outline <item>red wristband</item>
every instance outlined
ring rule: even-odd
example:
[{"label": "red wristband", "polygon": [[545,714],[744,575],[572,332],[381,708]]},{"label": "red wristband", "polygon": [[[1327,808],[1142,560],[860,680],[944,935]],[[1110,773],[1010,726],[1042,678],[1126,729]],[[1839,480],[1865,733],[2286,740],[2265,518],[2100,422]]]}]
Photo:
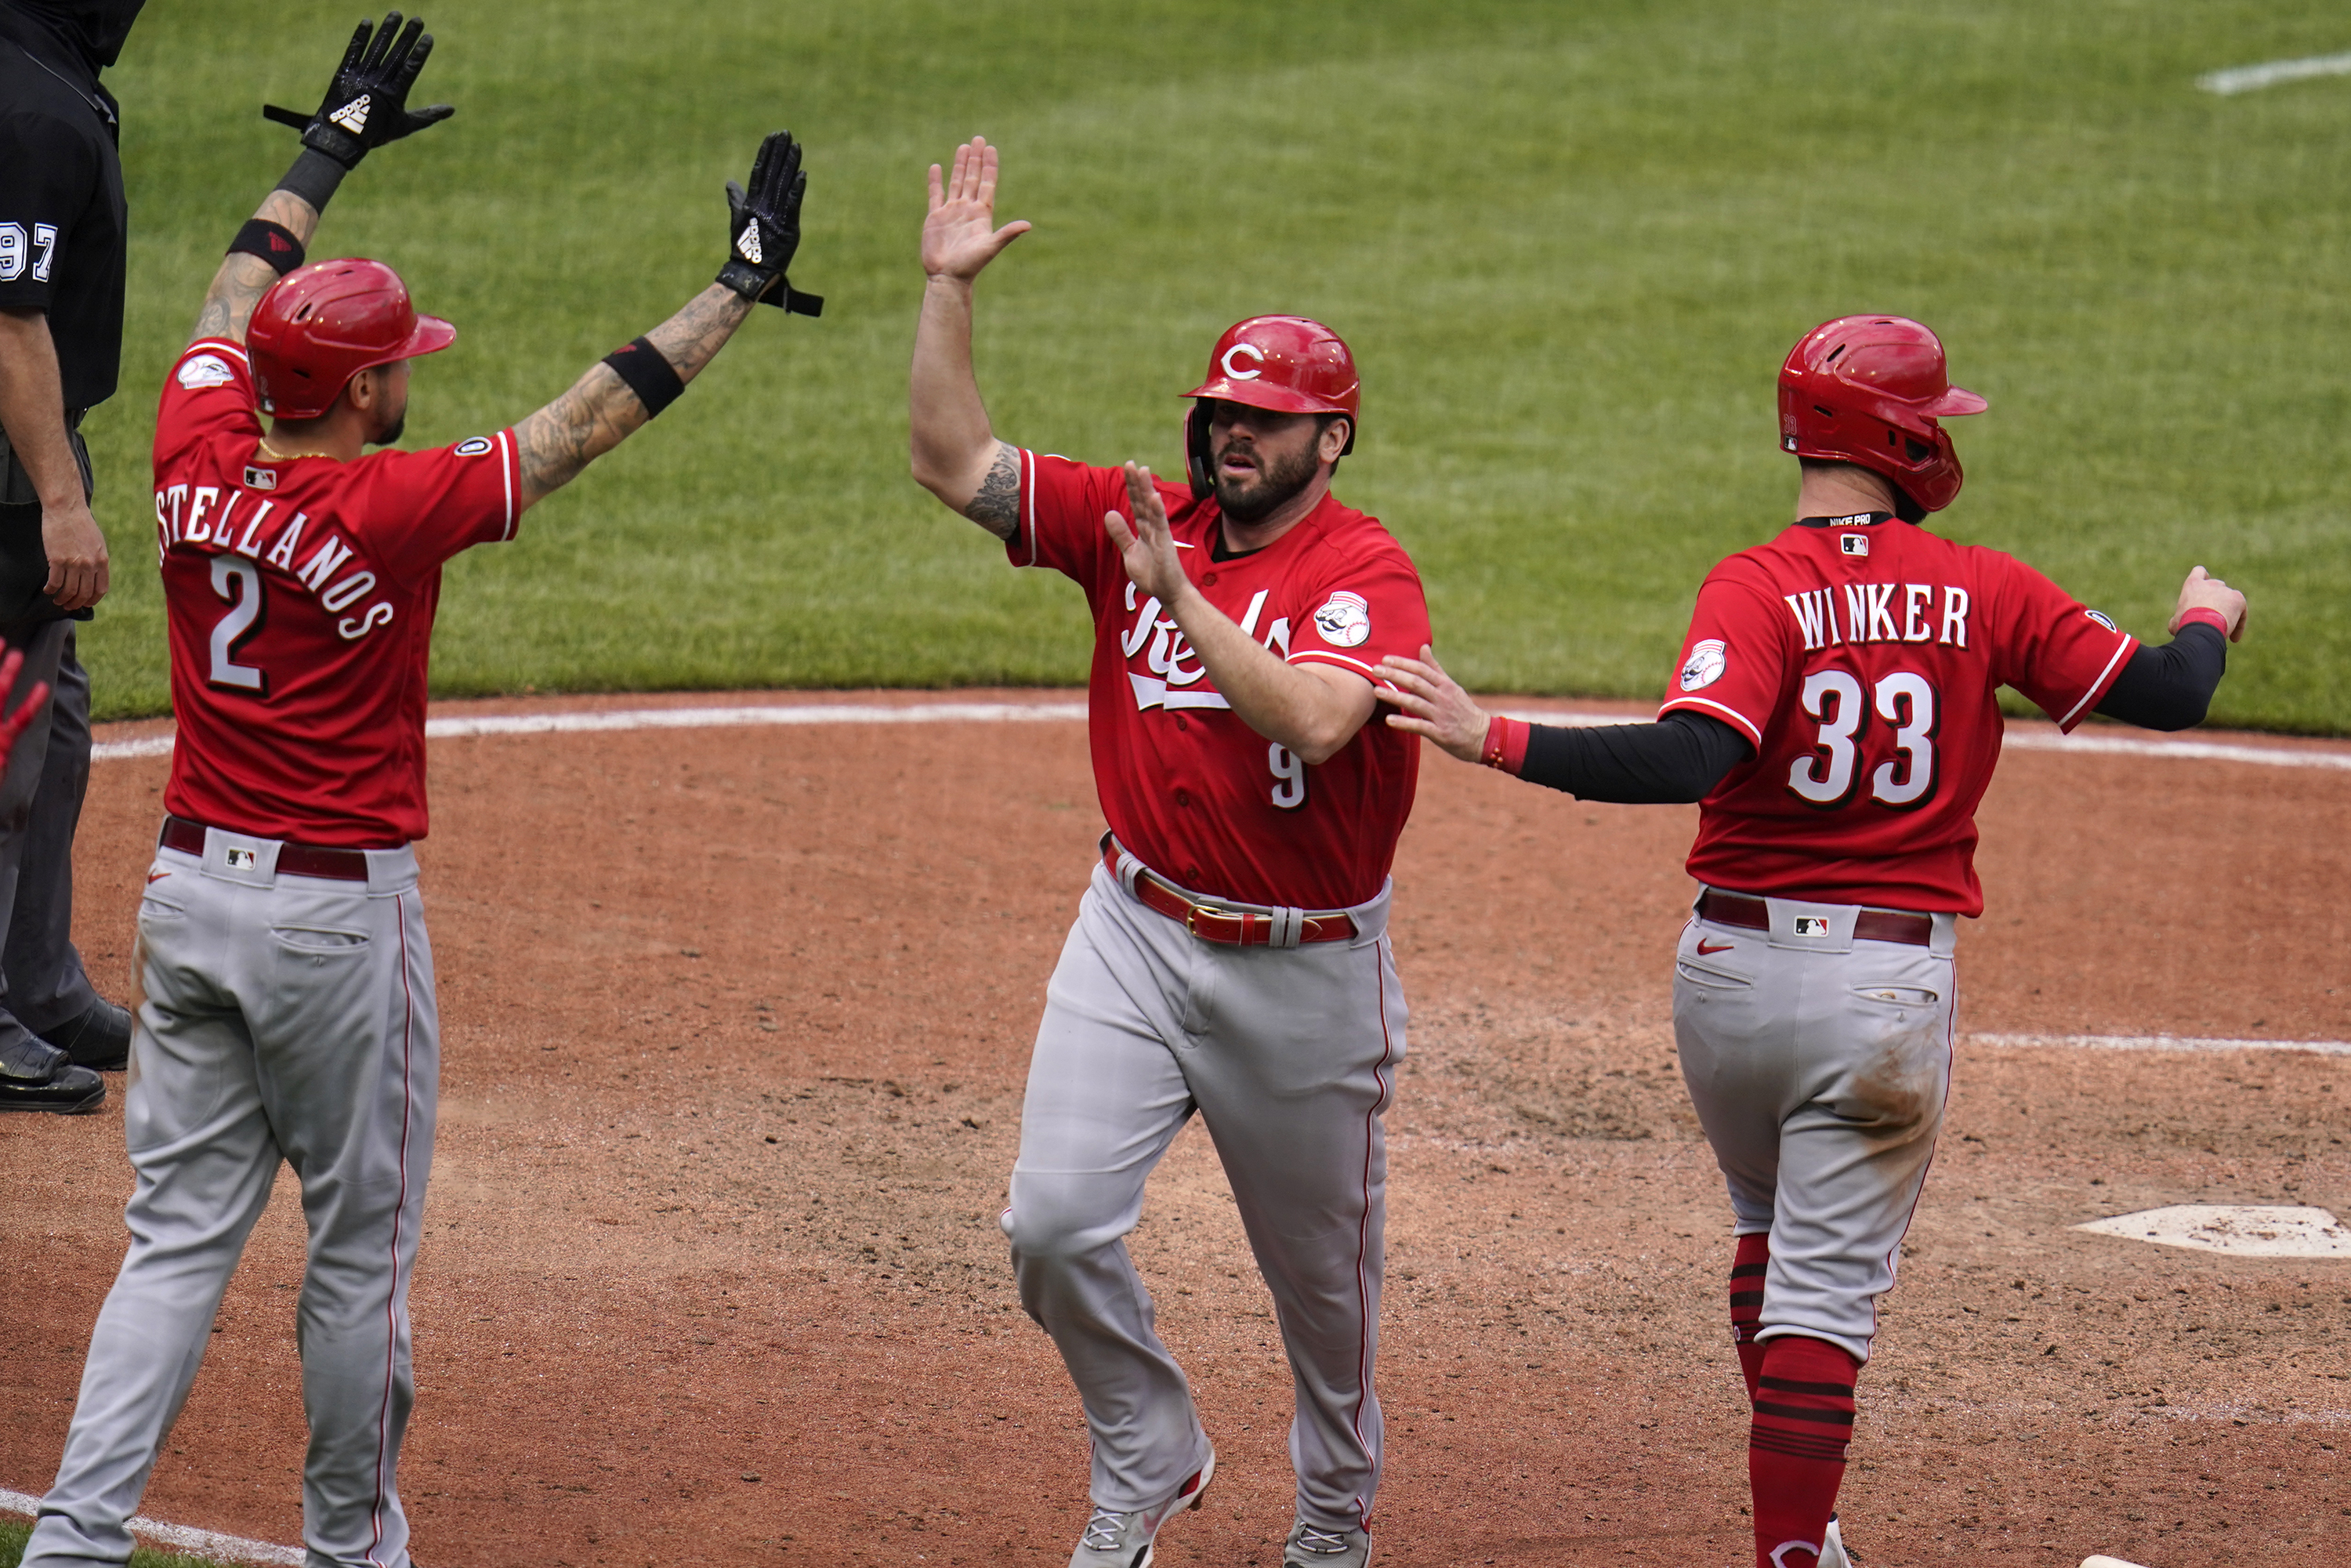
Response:
[{"label": "red wristband", "polygon": [[1526,722],[1496,716],[1491,718],[1479,759],[1486,766],[1517,776],[1523,768],[1531,727]]},{"label": "red wristband", "polygon": [[2202,623],[2210,626],[2226,637],[2230,630],[2228,619],[2220,610],[2207,606],[2199,606],[2185,612],[2180,617],[2173,634],[2189,623]]}]

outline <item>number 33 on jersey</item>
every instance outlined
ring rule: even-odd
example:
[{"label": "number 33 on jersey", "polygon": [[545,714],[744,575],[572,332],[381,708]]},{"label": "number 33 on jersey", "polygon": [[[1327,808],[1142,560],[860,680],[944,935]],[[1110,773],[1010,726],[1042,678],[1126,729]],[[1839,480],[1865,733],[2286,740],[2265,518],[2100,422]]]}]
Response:
[{"label": "number 33 on jersey", "polygon": [[1995,694],[2003,684],[2024,693],[2068,731],[2095,707],[2137,644],[2027,565],[1996,550],[1955,545],[1908,523],[1865,519],[1806,519],[1770,543],[1729,558],[1702,584],[1677,675],[1661,711],[1690,710],[1735,725],[1758,749],[1755,759],[1731,771],[1710,798],[1687,868],[1698,881],[1740,892],[1978,915],[1982,895],[1971,865],[1975,810],[1998,759],[2003,728]]},{"label": "number 33 on jersey", "polygon": [[[469,546],[513,537],[518,472],[510,432],[423,452],[378,451],[349,464],[319,455],[277,460],[260,447],[262,428],[246,352],[234,342],[201,340],[188,348],[166,382],[159,413],[154,466],[154,519],[167,606],[175,719],[199,744],[176,747],[166,809],[194,821],[235,824],[258,835],[361,847],[406,843],[425,832],[421,735],[430,637],[444,561]],[[294,729],[313,744],[281,750],[264,737]]]}]

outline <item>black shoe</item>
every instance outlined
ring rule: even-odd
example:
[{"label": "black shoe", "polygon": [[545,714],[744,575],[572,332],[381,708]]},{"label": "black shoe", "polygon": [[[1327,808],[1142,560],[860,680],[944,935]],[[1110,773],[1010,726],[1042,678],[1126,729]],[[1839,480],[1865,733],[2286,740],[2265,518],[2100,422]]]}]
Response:
[{"label": "black shoe", "polygon": [[133,1023],[130,1010],[99,998],[83,1015],[44,1032],[38,1038],[67,1052],[75,1065],[101,1071],[119,1071],[126,1069]]},{"label": "black shoe", "polygon": [[105,1099],[105,1083],[97,1071],[73,1064],[65,1051],[29,1037],[0,1051],[0,1112],[47,1112],[67,1115],[98,1112]]}]

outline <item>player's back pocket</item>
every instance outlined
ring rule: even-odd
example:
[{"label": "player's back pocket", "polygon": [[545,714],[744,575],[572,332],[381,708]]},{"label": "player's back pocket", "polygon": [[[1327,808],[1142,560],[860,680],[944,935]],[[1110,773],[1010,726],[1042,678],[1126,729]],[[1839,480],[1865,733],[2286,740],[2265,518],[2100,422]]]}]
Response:
[{"label": "player's back pocket", "polygon": [[330,956],[363,952],[371,946],[371,938],[368,933],[331,927],[298,925],[275,925],[270,928],[270,936],[281,947],[308,955]]}]

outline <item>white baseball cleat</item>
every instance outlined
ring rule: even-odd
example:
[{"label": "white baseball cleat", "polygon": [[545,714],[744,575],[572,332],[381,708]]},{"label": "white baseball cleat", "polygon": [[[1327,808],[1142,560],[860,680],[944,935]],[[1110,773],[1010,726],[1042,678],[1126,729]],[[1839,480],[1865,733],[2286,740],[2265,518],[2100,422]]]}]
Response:
[{"label": "white baseball cleat", "polygon": [[1301,1519],[1296,1521],[1285,1542],[1283,1568],[1364,1568],[1369,1560],[1372,1541],[1366,1530],[1356,1528],[1331,1530],[1312,1525]]},{"label": "white baseball cleat", "polygon": [[2080,1568],[2141,1568],[2141,1565],[2104,1554],[2094,1554],[2085,1559]]},{"label": "white baseball cleat", "polygon": [[1216,1468],[1213,1448],[1203,1468],[1186,1479],[1168,1499],[1156,1506],[1123,1513],[1096,1505],[1071,1560],[1071,1568],[1148,1568],[1153,1560],[1155,1537],[1166,1521],[1183,1511],[1198,1508]]},{"label": "white baseball cleat", "polygon": [[1853,1568],[1852,1562],[1842,1542],[1839,1515],[1833,1514],[1827,1523],[1823,1538],[1816,1548],[1813,1543],[1798,1541],[1784,1542],[1771,1552],[1771,1560],[1776,1568],[1802,1568],[1801,1562],[1790,1563],[1790,1553],[1811,1553],[1814,1559],[1809,1568]]}]

